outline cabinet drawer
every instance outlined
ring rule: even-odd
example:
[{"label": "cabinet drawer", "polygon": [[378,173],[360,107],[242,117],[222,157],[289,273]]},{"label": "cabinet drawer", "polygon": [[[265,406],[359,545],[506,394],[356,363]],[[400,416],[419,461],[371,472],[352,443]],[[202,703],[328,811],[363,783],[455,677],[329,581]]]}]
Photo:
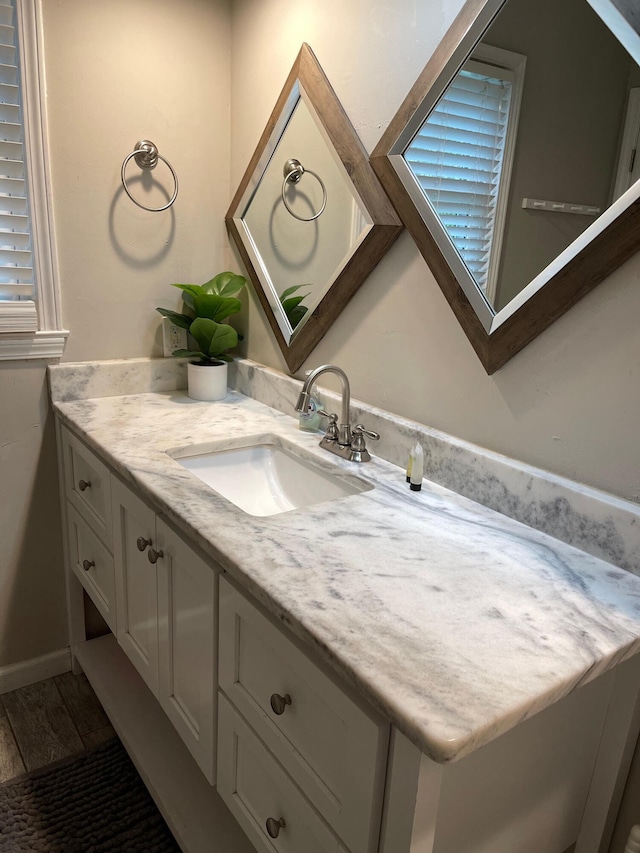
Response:
[{"label": "cabinet drawer", "polygon": [[106,466],[79,440],[63,426],[61,432],[63,448],[65,490],[68,501],[82,516],[107,546],[111,549],[112,545],[111,537],[112,533],[110,488],[110,475]]},{"label": "cabinet drawer", "polygon": [[377,848],[384,772],[388,742],[388,724],[363,708],[307,657],[287,636],[225,579],[220,580],[220,639],[219,682],[222,689],[322,815],[354,853],[370,853]]},{"label": "cabinet drawer", "polygon": [[114,568],[112,556],[104,545],[72,506],[67,504],[70,567],[74,572],[111,630],[116,633],[116,618]]},{"label": "cabinet drawer", "polygon": [[[258,851],[268,853],[348,853],[315,811],[293,782],[251,729],[221,694],[219,700],[219,722],[218,791]],[[276,839],[270,836],[267,827],[269,818],[276,823],[283,821],[284,825],[272,828],[272,832],[278,832]]]}]

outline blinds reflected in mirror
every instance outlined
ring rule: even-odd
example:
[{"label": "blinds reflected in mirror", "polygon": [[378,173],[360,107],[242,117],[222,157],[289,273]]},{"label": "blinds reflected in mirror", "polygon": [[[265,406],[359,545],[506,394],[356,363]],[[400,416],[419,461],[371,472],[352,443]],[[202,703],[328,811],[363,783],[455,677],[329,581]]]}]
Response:
[{"label": "blinds reflected in mirror", "polygon": [[[404,158],[440,220],[474,280],[491,301],[495,293],[506,201],[513,151],[522,72],[470,59],[452,81],[404,153]],[[516,65],[523,69],[522,57],[517,56]]]}]

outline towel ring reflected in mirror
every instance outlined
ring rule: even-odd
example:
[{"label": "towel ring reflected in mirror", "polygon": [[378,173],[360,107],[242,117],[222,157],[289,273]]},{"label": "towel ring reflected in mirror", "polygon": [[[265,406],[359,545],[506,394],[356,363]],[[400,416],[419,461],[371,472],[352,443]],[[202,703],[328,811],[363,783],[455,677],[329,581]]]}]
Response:
[{"label": "towel ring reflected in mirror", "polygon": [[[283,172],[284,177],[281,194],[283,202],[288,212],[295,218],[303,222],[309,222],[319,218],[326,208],[327,198],[327,192],[325,184],[317,173],[303,167],[299,160],[291,158],[284,163]],[[288,186],[300,184],[299,183],[305,173],[313,176],[318,182],[322,190],[322,200],[321,205],[318,210],[309,217],[303,217],[296,213],[289,204],[286,197]]]},{"label": "towel ring reflected in mirror", "polygon": [[[624,140],[637,138],[640,127],[640,87],[640,43],[640,36],[623,13],[624,4],[600,0],[468,0],[427,64],[371,155],[373,166],[487,372],[492,374],[639,249],[640,240],[640,161],[633,176],[629,170],[632,146]],[[482,125],[491,123],[500,144],[482,143]],[[635,111],[635,127],[627,127]]]},{"label": "towel ring reflected in mirror", "polygon": [[[290,372],[296,372],[403,229],[400,222],[371,167],[367,155],[309,45],[303,44],[226,215],[228,230],[240,254]],[[286,198],[287,190],[302,179],[305,191],[297,190],[294,197]]]}]

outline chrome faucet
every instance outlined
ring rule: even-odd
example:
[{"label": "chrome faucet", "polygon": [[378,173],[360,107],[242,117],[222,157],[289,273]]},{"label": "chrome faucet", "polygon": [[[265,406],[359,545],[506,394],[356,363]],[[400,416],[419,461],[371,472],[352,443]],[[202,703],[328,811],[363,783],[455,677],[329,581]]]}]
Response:
[{"label": "chrome faucet", "polygon": [[361,424],[357,424],[352,431],[350,424],[350,387],[348,377],[342,369],[334,365],[324,365],[315,369],[308,374],[298,398],[295,408],[297,412],[307,412],[311,396],[311,391],[317,379],[327,373],[334,373],[340,379],[342,388],[341,405],[341,417],[339,425],[337,415],[322,410],[318,412],[329,419],[329,424],[325,435],[319,445],[327,450],[351,461],[360,462],[369,461],[371,457],[365,446],[365,436],[373,440],[379,440],[379,434],[367,429]]}]

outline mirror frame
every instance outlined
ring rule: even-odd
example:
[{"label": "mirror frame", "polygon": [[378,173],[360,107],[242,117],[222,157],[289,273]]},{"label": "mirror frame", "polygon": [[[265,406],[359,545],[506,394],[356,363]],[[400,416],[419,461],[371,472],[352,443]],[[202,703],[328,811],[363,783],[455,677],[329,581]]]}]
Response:
[{"label": "mirror frame", "polygon": [[[354,294],[402,231],[402,225],[371,166],[366,153],[338,99],[309,45],[304,42],[225,217],[228,229],[240,254],[291,373],[298,369],[325,334]],[[303,89],[321,126],[320,131],[331,146],[366,210],[372,224],[316,307],[289,344],[284,337],[276,319],[260,274],[244,244],[242,219],[246,195],[257,188],[289,118],[287,111],[297,86]]]},{"label": "mirror frame", "polygon": [[[640,180],[608,208],[587,231],[599,224],[584,241],[579,236],[547,269],[550,274],[544,282],[538,283],[544,272],[494,316],[487,329],[471,303],[479,299],[469,299],[428,225],[428,218],[417,207],[410,190],[401,178],[402,168],[399,162],[406,147],[407,127],[422,123],[507,0],[468,0],[465,4],[415,83],[372,153],[371,163],[405,225],[412,236],[488,374],[495,372],[619,266],[635,254],[640,246]],[[607,0],[586,0],[604,21],[636,60],[640,63],[640,38],[626,18]]]}]

